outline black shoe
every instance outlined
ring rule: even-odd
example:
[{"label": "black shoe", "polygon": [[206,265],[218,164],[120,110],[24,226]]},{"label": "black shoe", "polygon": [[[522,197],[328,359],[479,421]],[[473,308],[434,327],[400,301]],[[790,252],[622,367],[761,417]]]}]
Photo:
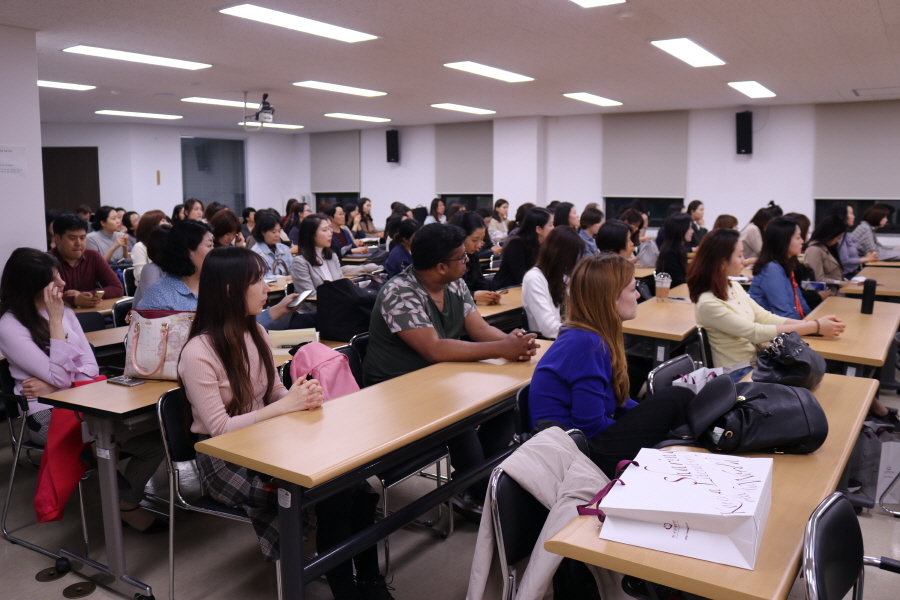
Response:
[{"label": "black shoe", "polygon": [[858,480],[851,478],[848,481],[847,491],[852,493],[856,493],[860,491],[863,484]]},{"label": "black shoe", "polygon": [[483,510],[483,505],[476,500],[467,492],[461,495],[456,495],[452,497],[451,502],[453,510],[459,514],[466,520],[480,526]]},{"label": "black shoe", "polygon": [[357,580],[356,585],[361,600],[394,600],[390,592],[394,590],[386,581],[383,575],[379,574],[372,578]]}]

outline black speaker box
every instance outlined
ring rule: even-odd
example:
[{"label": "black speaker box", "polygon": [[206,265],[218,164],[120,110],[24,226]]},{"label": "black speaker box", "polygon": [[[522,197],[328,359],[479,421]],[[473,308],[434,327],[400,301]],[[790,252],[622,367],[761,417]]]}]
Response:
[{"label": "black speaker box", "polygon": [[736,112],[736,142],[738,154],[753,154],[752,124],[752,111]]},{"label": "black speaker box", "polygon": [[388,130],[386,133],[387,162],[400,163],[399,133],[398,130]]}]

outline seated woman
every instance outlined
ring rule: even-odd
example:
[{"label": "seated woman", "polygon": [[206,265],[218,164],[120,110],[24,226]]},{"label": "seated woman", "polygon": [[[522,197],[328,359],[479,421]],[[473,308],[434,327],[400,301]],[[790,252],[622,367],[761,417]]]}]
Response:
[{"label": "seated woman", "polygon": [[847,228],[845,219],[835,214],[825,218],[813,232],[805,254],[804,265],[812,270],[815,281],[828,283],[839,284],[844,280],[843,274],[844,270],[838,250]]},{"label": "seated woman", "polygon": [[377,229],[371,215],[371,210],[372,204],[370,199],[361,197],[357,204],[360,216],[360,224],[361,230],[366,238],[384,238],[384,232]]},{"label": "seated woman", "polygon": [[147,245],[150,234],[158,225],[170,223],[165,213],[160,210],[152,210],[145,213],[141,217],[136,228],[136,236],[137,242],[133,247],[131,252],[132,258],[133,271],[136,284],[140,283],[141,278],[144,266],[149,262]]},{"label": "seated woman", "polygon": [[728,229],[738,230],[738,222],[737,218],[732,215],[728,214],[720,214],[716,219],[713,226],[713,229],[725,228]]},{"label": "seated woman", "polygon": [[125,258],[131,258],[128,242],[129,242],[127,234],[120,231],[121,220],[116,209],[108,206],[102,206],[97,210],[93,227],[93,231],[86,236],[86,247],[99,252],[108,263],[114,263]]},{"label": "seated woman", "polygon": [[536,260],[539,247],[554,228],[552,215],[548,210],[541,208],[532,208],[525,215],[518,231],[507,240],[502,253],[502,261],[493,283],[494,290],[520,285],[526,272],[533,267]]},{"label": "seated woman", "polygon": [[571,227],[557,227],[552,231],[540,248],[537,261],[534,267],[524,275],[522,287],[522,302],[527,318],[528,330],[540,333],[541,337],[555,340],[558,336],[566,299],[566,290],[569,278],[580,258],[584,255],[585,244],[580,235]]},{"label": "seated woman", "polygon": [[489,290],[490,283],[482,273],[480,254],[480,250],[485,244],[485,238],[487,234],[487,228],[483,218],[474,211],[460,211],[455,216],[452,224],[462,228],[466,235],[464,243],[464,248],[468,258],[464,280],[475,301],[487,304],[498,304],[500,299],[500,294]]},{"label": "seated woman", "polygon": [[298,240],[298,254],[293,260],[291,271],[294,289],[298,291],[315,290],[324,282],[339,280],[343,277],[339,259],[332,249],[332,222],[325,214],[315,214],[304,218],[300,225]]},{"label": "seated woman", "polygon": [[444,201],[440,198],[434,198],[431,203],[430,211],[423,224],[424,226],[434,222],[443,223],[447,223],[447,218],[445,215],[446,209]]},{"label": "seated woman", "polygon": [[209,220],[209,224],[212,230],[214,243],[215,247],[235,245],[233,246],[244,247],[245,243],[242,232],[242,224],[240,218],[232,211],[226,207],[223,208],[214,213]]},{"label": "seated woman", "polygon": [[757,210],[751,220],[740,233],[740,238],[743,244],[747,264],[753,264],[760,254],[762,247],[762,236],[768,224],[775,216],[771,210],[767,208]]},{"label": "seated woman", "polygon": [[688,204],[687,213],[691,218],[691,227],[694,232],[690,244],[691,249],[695,248],[702,241],[702,237],[709,231],[705,228],[705,207],[702,201],[698,200],[693,200]]},{"label": "seated woman", "polygon": [[495,202],[492,214],[492,219],[489,225],[489,234],[493,243],[499,243],[505,240],[509,233],[508,221],[509,203],[504,199],[499,199]]},{"label": "seated woman", "polygon": [[629,380],[624,346],[623,321],[636,318],[638,297],[632,264],[625,258],[610,254],[600,254],[581,259],[572,273],[566,311],[566,320],[558,338],[539,361],[532,379],[529,397],[530,420],[533,427],[543,421],[554,421],[565,429],[578,428],[587,436],[591,449],[591,458],[611,479],[619,460],[633,459],[642,447],[650,447],[668,438],[669,431],[685,423],[685,409],[695,394],[685,388],[671,387],[648,398],[639,404],[628,398]]},{"label": "seated woman", "polygon": [[691,241],[693,234],[691,217],[685,213],[674,213],[665,220],[662,230],[663,241],[659,249],[659,255],[656,265],[656,273],[665,272],[671,276],[671,286],[675,287],[686,282],[687,264],[687,244]]},{"label": "seated woman", "polygon": [[634,256],[633,232],[630,226],[622,221],[614,220],[610,220],[603,224],[600,228],[596,237],[598,251],[616,254],[625,258],[630,259]]},{"label": "seated woman", "polygon": [[858,252],[861,257],[874,253],[878,254],[879,260],[892,261],[900,260],[900,249],[884,246],[876,237],[875,230],[885,226],[890,212],[886,206],[876,204],[867,209],[863,214],[860,222],[851,234],[856,244]]},{"label": "seated woman", "polygon": [[659,255],[659,249],[654,238],[646,235],[648,223],[648,215],[637,210],[630,207],[621,213],[620,220],[628,224],[632,231],[632,241],[637,251],[637,262],[636,266],[643,268],[651,267],[655,268]]},{"label": "seated woman", "polygon": [[419,223],[414,219],[403,219],[396,228],[396,232],[393,237],[391,249],[387,259],[384,264],[384,270],[387,277],[392,277],[403,271],[412,264],[411,248],[412,240],[416,233],[420,227]]},{"label": "seated woman", "polygon": [[697,324],[706,329],[712,352],[712,366],[721,367],[737,382],[749,372],[755,362],[758,348],[782,333],[796,331],[801,335],[819,334],[836,338],[844,329],[844,323],[832,314],[813,321],[798,320],[776,315],[758,305],[738,283],[728,280],[728,276],[739,276],[744,267],[743,248],[738,232],[730,229],[715,229],[706,235],[689,270],[688,279],[691,300],[695,303],[695,316]]},{"label": "seated woman", "polygon": [[553,212],[554,218],[554,227],[568,226],[578,230],[580,223],[580,218],[577,210],[573,204],[568,202],[562,202],[557,204]]},{"label": "seated woman", "polygon": [[[269,288],[264,279],[268,267],[260,256],[246,249],[227,247],[214,250],[209,255],[200,280],[200,301],[189,339],[183,350],[178,369],[194,417],[191,430],[204,438],[213,437],[288,413],[319,408],[323,400],[322,388],[316,380],[300,380],[287,390],[276,373],[266,333],[254,321],[265,306]],[[214,499],[229,506],[244,509],[251,518],[266,561],[279,559],[278,532],[278,496],[275,489],[268,489],[257,474],[251,474],[247,469],[198,452],[197,464],[206,488]],[[318,519],[316,543],[320,555],[353,534],[374,523],[377,498],[364,483],[318,502],[315,507]],[[374,544],[350,560],[325,573],[335,599],[391,598],[378,567],[377,548]],[[242,340],[242,352],[235,351],[233,339]],[[352,575],[355,562],[356,582]]]},{"label": "seated woman", "polygon": [[369,249],[362,240],[356,239],[352,232],[346,225],[346,215],[343,208],[339,205],[335,204],[327,207],[322,212],[331,219],[333,232],[332,243],[332,250],[337,253],[339,258],[351,255],[364,255],[369,253]]},{"label": "seated woman", "polygon": [[[838,256],[843,269],[843,277],[852,278],[866,263],[879,260],[878,252],[872,251],[860,256],[855,239],[851,234],[843,235],[838,245]],[[848,230],[855,225],[855,215],[853,207],[845,202],[836,202],[828,214],[839,216],[844,222]]]},{"label": "seated woman", "polygon": [[[29,398],[29,412],[41,426],[39,430],[28,433],[35,443],[46,445],[52,407],[36,402],[36,398],[71,387],[77,382],[90,382],[98,376],[99,368],[90,346],[73,311],[65,306],[62,299],[64,283],[60,278],[58,261],[52,255],[32,248],[20,248],[13,251],[5,266],[0,284],[0,352],[8,361],[11,375],[15,380],[15,393]],[[163,459],[164,451],[158,432],[149,432],[126,439],[120,449],[133,455],[124,470],[124,479],[130,483],[129,489],[120,491],[121,516],[124,522],[145,533],[160,533],[169,527],[139,506],[145,486]]]},{"label": "seated woman", "polygon": [[598,208],[588,207],[582,213],[580,219],[580,225],[579,234],[585,242],[585,250],[587,254],[595,255],[599,252],[595,239],[597,234],[603,223],[603,213]]},{"label": "seated woman", "polygon": [[266,277],[273,277],[281,275],[289,275],[292,256],[289,248],[280,242],[282,230],[280,219],[274,213],[259,211],[256,215],[256,226],[253,232],[253,237],[256,242],[252,250],[263,257],[267,265]]},{"label": "seated woman", "polygon": [[146,238],[145,254],[148,261],[142,271],[142,276],[140,281],[137,285],[132,301],[132,306],[135,308],[139,307],[144,293],[165,274],[156,262],[160,255],[165,244],[172,226],[167,222],[154,228]]},{"label": "seated woman", "polygon": [[763,244],[759,257],[753,268],[754,277],[749,292],[750,297],[764,309],[777,315],[797,320],[802,319],[811,311],[799,287],[795,273],[798,255],[802,253],[803,241],[799,224],[794,219],[787,217],[778,217],[769,223],[764,233]]}]

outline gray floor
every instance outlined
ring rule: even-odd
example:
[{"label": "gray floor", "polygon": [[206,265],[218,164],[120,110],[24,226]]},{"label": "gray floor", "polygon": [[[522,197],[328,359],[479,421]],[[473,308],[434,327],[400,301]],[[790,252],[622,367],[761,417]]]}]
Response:
[{"label": "gray floor", "polygon": [[[176,590],[179,600],[208,599],[257,599],[274,600],[276,596],[275,568],[263,562],[251,525],[198,514],[179,513],[176,538]],[[391,537],[394,596],[398,599],[462,600],[465,596],[477,528],[457,517],[455,534],[445,540],[426,532],[403,530]],[[32,497],[37,473],[33,468],[20,469],[8,524],[15,535],[52,548],[63,546],[79,548],[80,538],[77,504],[73,498],[64,521],[39,525],[35,524]],[[53,564],[45,557],[0,539],[0,599],[61,599],[63,588],[78,581],[77,575],[70,574],[55,582],[39,583],[33,578],[38,571]],[[153,586],[157,600],[167,598],[167,535],[146,536],[126,528],[125,539],[130,575]],[[867,555],[900,557],[900,521],[876,510],[860,516]],[[900,596],[900,576],[869,569],[866,574],[866,597],[870,600],[893,600]],[[93,558],[103,560],[105,553],[103,548],[99,501],[96,480],[86,484],[86,499]],[[0,493],[5,497],[11,460],[7,427],[3,422],[0,435],[0,473],[3,479]],[[434,484],[416,478],[397,487],[399,497],[408,497]],[[321,579],[308,587],[308,597],[315,600],[332,598],[327,587]],[[794,600],[804,599],[803,581],[798,579],[790,596]],[[122,598],[99,589],[89,599]],[[886,402],[900,408],[900,398],[888,392]],[[161,469],[155,481],[161,488],[165,488],[165,475]]]}]

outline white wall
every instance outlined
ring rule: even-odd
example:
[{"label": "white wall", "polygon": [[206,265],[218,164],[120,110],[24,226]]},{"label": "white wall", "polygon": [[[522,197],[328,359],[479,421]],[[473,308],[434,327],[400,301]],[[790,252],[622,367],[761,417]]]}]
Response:
[{"label": "white wall", "polygon": [[711,226],[716,216],[723,213],[737,216],[741,229],[759,208],[774,200],[787,212],[800,212],[814,219],[813,176],[815,145],[815,105],[795,105],[764,108],[756,107],[753,111],[753,155],[740,155],[736,153],[735,128],[735,109],[694,110],[689,112],[686,202],[699,198],[706,204],[707,226]]},{"label": "white wall", "polygon": [[547,153],[547,199],[571,202],[581,211],[588,203],[596,202],[603,206],[603,199],[601,190],[602,176],[603,118],[600,114],[560,117],[546,117]]},{"label": "white wall", "polygon": [[37,81],[38,77],[35,32],[31,30],[0,26],[0,105],[5,108],[6,118],[0,120],[0,147],[23,148],[27,170],[23,176],[0,174],[0,209],[6,217],[0,225],[0,271],[9,255],[16,247],[29,246],[45,250],[42,153]]},{"label": "white wall", "polygon": [[420,205],[428,207],[435,194],[435,125],[397,127],[399,133],[400,163],[388,163],[386,159],[386,128],[373,129],[361,131],[360,148],[360,171],[361,197],[369,197],[372,202],[372,216],[377,227],[381,228],[390,214],[390,203],[401,202],[412,208]]},{"label": "white wall", "polygon": [[493,135],[493,193],[496,199],[502,198],[510,201],[510,212],[514,215],[517,206],[528,201],[540,206],[547,204],[547,150],[545,117],[517,117],[494,120]]}]

